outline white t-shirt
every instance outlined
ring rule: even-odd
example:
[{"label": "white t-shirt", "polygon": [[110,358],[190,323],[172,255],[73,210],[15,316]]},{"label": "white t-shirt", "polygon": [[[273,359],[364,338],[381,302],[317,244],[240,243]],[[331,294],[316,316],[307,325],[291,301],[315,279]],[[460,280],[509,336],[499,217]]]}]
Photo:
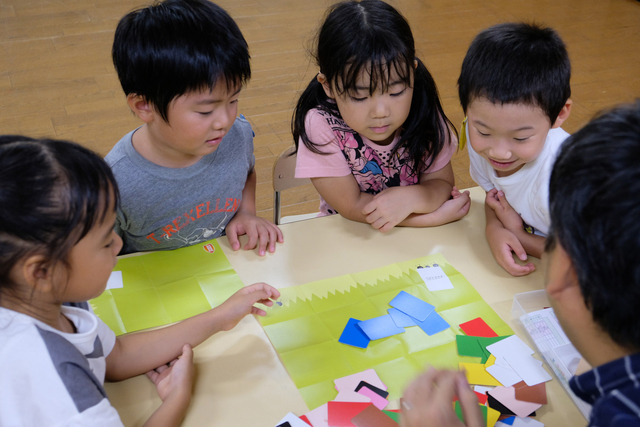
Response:
[{"label": "white t-shirt", "polygon": [[115,334],[88,309],[73,307],[62,307],[62,313],[76,325],[77,333],[63,333],[29,316],[0,307],[0,365],[2,369],[0,376],[0,426],[123,426],[118,414],[111,405],[103,388],[106,366],[105,358],[112,350],[115,344]]},{"label": "white t-shirt", "polygon": [[[542,152],[534,161],[527,163],[518,171],[508,177],[498,177],[490,163],[474,151],[470,143],[468,149],[470,161],[470,174],[473,180],[487,192],[494,188],[504,192],[508,202],[520,215],[526,224],[534,228],[535,234],[544,236],[548,234],[550,225],[549,202],[549,180],[558,150],[569,134],[559,127],[549,131]],[[468,125],[467,128],[467,140],[469,141]]]}]

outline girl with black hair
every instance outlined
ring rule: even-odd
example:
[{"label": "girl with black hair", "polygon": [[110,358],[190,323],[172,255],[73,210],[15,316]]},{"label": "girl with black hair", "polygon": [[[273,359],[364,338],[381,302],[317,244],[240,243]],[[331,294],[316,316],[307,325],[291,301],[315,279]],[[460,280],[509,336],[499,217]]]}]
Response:
[{"label": "girl with black hair", "polygon": [[280,293],[265,283],[259,283],[243,288],[218,307],[165,328],[117,337],[91,310],[87,301],[100,295],[104,290],[123,240],[113,231],[119,199],[117,184],[107,164],[96,154],[76,144],[54,140],[36,140],[21,136],[0,136],[0,365],[4,366],[0,379],[0,426],[45,426],[60,425],[123,426],[118,414],[111,405],[103,388],[104,379],[117,381],[144,373],[153,381],[163,402],[144,425],[178,426],[190,403],[194,371],[192,348],[216,332],[231,329],[247,314],[266,315],[265,311],[253,306],[257,302],[270,306]]},{"label": "girl with black hair", "polygon": [[320,215],[339,213],[350,220],[369,223],[374,228],[384,232],[397,225],[418,227],[439,225],[460,219],[468,212],[470,201],[468,192],[461,193],[456,189],[450,160],[457,147],[457,133],[442,109],[434,80],[422,62],[416,57],[413,37],[408,23],[400,13],[388,4],[378,0],[344,1],[331,7],[317,37],[317,50],[314,55],[320,71],[312,80],[299,99],[292,119],[292,131],[297,150],[296,177],[310,178],[321,197]]}]

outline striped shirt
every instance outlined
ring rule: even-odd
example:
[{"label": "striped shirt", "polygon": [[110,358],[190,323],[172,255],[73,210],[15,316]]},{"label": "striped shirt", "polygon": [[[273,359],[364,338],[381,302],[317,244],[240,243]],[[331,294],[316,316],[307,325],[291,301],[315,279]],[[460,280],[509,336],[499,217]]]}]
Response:
[{"label": "striped shirt", "polygon": [[640,353],[627,356],[600,366],[579,376],[573,377],[570,381],[570,386],[574,393],[583,400],[592,405],[592,409],[589,426],[598,427],[610,426],[615,427],[640,427]]}]

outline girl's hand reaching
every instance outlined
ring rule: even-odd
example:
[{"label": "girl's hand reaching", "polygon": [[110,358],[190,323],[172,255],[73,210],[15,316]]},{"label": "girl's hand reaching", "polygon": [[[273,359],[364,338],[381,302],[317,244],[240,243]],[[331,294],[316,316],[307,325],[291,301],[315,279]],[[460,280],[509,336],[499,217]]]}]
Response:
[{"label": "girl's hand reaching", "polygon": [[250,286],[242,288],[230,297],[218,307],[214,309],[220,318],[220,330],[228,331],[235,327],[242,318],[249,314],[253,314],[261,316],[265,316],[267,312],[253,305],[259,303],[271,307],[273,303],[272,299],[276,299],[280,297],[279,291],[275,288],[265,283],[257,283]]}]

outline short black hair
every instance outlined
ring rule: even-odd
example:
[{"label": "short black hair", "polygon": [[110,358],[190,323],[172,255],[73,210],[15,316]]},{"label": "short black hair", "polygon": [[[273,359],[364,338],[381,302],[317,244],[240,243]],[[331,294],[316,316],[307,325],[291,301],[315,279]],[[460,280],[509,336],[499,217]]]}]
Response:
[{"label": "short black hair", "polygon": [[640,304],[640,263],[637,258],[640,251],[640,100],[633,105],[622,106],[601,114],[565,141],[554,166],[550,181],[550,201],[551,229],[547,242],[546,251],[552,250],[558,242],[567,253],[574,267],[585,303],[592,313],[594,321],[619,345],[632,349],[640,349],[640,328],[637,321]]},{"label": "short black hair", "polygon": [[250,58],[247,44],[238,26],[225,10],[207,0],[166,0],[128,13],[119,21],[115,34],[112,50],[113,62],[123,89],[126,95],[133,93],[141,96],[154,107],[164,120],[168,122],[168,106],[173,99],[189,92],[214,88],[219,79],[225,79],[228,90],[244,85],[251,77]]},{"label": "short black hair", "polygon": [[99,155],[73,142],[48,139],[39,140],[19,135],[1,135],[0,140],[0,292],[13,288],[10,276],[13,267],[21,260],[33,254],[41,254],[52,265],[59,261],[65,262],[73,246],[96,225],[102,223],[110,209],[116,210],[119,200],[118,187],[110,168]]},{"label": "short black hair", "polygon": [[558,34],[551,28],[544,28],[536,24],[518,23],[503,23],[491,27],[478,34],[471,44],[464,59],[458,81],[458,88],[460,101],[465,114],[470,103],[475,99],[483,97],[495,104],[522,103],[540,107],[553,124],[571,94],[570,83],[571,67],[569,57],[564,43]]}]

